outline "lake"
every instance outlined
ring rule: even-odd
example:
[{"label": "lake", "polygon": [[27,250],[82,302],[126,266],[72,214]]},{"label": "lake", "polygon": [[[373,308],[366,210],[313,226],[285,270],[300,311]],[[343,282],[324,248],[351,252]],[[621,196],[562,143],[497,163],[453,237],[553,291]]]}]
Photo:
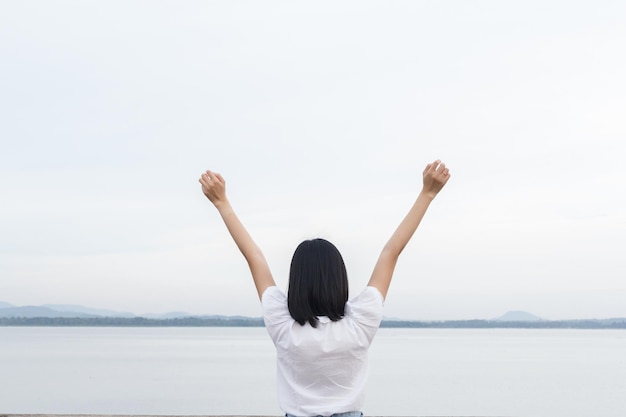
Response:
[{"label": "lake", "polygon": [[[0,327],[0,413],[16,413],[220,415],[281,415],[276,398],[274,348],[264,328],[218,328],[14,327]],[[380,329],[370,352],[370,375],[365,413],[369,415],[404,416],[467,416],[626,417],[626,330],[512,329]]]}]

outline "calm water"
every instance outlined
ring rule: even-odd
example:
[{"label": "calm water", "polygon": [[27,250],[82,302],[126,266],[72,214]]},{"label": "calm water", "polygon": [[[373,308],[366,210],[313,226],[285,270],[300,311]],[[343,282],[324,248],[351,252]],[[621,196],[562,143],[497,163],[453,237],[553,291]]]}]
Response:
[{"label": "calm water", "polygon": [[[32,328],[0,327],[0,413],[205,414],[281,415],[275,396],[274,349],[263,328]],[[380,329],[372,348],[369,386],[365,414],[426,416],[450,415],[575,417],[579,416],[626,417],[626,330],[574,330]]]}]

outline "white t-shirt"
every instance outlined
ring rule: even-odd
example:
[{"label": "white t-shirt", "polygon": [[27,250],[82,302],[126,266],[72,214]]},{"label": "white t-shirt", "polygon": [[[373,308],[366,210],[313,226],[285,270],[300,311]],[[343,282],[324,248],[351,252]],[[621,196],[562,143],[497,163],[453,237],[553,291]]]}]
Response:
[{"label": "white t-shirt", "polygon": [[368,350],[382,319],[383,296],[375,287],[368,287],[359,295],[346,304],[345,315],[341,320],[334,322],[326,317],[319,317],[318,327],[314,329],[308,322],[303,326],[297,323],[291,316],[288,310],[286,295],[276,285],[266,289],[262,296],[262,301],[265,326],[277,349],[277,382],[279,405],[284,412],[296,416],[329,416],[335,413],[361,411],[363,406],[368,367]]}]

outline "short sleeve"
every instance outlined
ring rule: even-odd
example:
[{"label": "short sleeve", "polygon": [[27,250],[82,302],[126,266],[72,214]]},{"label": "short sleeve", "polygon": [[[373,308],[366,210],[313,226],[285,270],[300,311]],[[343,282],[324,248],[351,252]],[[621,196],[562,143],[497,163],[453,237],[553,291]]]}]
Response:
[{"label": "short sleeve", "polygon": [[379,290],[374,287],[368,286],[359,295],[348,302],[347,308],[347,312],[352,318],[356,322],[369,334],[371,339],[380,325],[382,318],[384,299]]},{"label": "short sleeve", "polygon": [[284,324],[293,321],[289,312],[287,304],[287,296],[276,286],[269,286],[263,293],[261,299],[265,326],[272,339],[275,341],[280,331]]}]

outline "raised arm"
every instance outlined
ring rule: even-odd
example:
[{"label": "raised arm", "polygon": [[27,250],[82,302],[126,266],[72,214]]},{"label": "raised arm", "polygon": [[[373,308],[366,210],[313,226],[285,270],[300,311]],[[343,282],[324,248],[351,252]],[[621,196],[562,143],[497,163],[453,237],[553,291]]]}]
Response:
[{"label": "raised arm", "polygon": [[427,165],[423,173],[423,187],[412,207],[406,216],[402,221],[384,247],[374,268],[368,285],[375,287],[386,297],[395,267],[399,256],[413,235],[420,223],[430,204],[437,194],[447,182],[450,176],[449,171],[441,161],[438,160]]},{"label": "raised arm", "polygon": [[202,190],[205,195],[214,205],[217,209],[234,241],[245,258],[249,266],[259,297],[260,298],[265,290],[269,287],[275,285],[275,283],[266,260],[263,254],[243,225],[235,213],[226,196],[225,185],[225,181],[220,174],[208,170],[200,176],[199,182],[202,184]]}]

